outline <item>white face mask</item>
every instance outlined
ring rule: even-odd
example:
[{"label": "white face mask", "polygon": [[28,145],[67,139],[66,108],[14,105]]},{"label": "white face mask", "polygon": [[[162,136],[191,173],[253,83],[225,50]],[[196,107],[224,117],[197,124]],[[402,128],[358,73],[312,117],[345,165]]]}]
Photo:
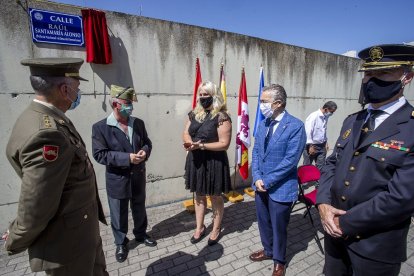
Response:
[{"label": "white face mask", "polygon": [[260,110],[263,115],[267,118],[270,118],[272,116],[274,111],[271,108],[272,103],[260,103]]}]

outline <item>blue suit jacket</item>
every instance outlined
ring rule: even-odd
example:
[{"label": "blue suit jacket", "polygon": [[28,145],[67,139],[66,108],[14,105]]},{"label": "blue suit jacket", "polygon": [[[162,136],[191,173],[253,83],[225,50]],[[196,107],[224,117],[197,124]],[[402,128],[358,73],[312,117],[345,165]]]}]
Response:
[{"label": "blue suit jacket", "polygon": [[[137,165],[130,164],[130,153],[136,153],[142,149],[147,153],[146,158],[148,159],[150,155],[152,147],[152,143],[148,137],[143,121],[137,118],[131,117],[133,124],[132,145],[129,141],[124,133],[117,127],[108,125],[106,118],[93,125],[92,130],[92,144],[93,156],[97,162],[106,166],[106,186],[107,192],[110,197],[118,199],[129,198],[132,196],[132,189],[131,185],[140,185],[145,187],[145,161]],[[139,191],[143,189],[133,189]]]},{"label": "blue suit jacket", "polygon": [[305,146],[306,140],[306,135],[303,122],[292,116],[286,111],[271,139],[269,142],[266,152],[264,150],[264,142],[267,132],[266,119],[260,123],[256,134],[252,160],[252,169],[253,181],[252,188],[256,188],[254,184],[256,181],[261,179],[264,183],[266,189],[273,200],[280,202],[292,202],[296,200],[298,193],[297,170],[297,165]]}]

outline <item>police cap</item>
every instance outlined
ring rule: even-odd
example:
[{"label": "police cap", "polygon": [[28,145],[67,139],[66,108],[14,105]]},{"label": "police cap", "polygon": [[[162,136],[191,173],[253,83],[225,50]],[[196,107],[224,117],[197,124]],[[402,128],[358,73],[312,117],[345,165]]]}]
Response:
[{"label": "police cap", "polygon": [[127,100],[132,101],[137,101],[136,94],[134,88],[128,87],[125,88],[120,86],[115,85],[111,85],[111,97],[114,98]]},{"label": "police cap", "polygon": [[79,58],[36,58],[34,59],[25,59],[21,61],[22,65],[30,67],[30,71],[32,76],[36,76],[43,77],[41,76],[54,77],[69,77],[85,81],[89,80],[82,78],[79,74],[79,70],[84,61]]},{"label": "police cap", "polygon": [[358,71],[368,71],[375,70],[390,69],[397,68],[405,66],[412,67],[414,64],[414,46],[410,45],[400,44],[385,44],[383,45],[373,46],[365,49],[359,52],[358,56],[366,62],[362,66],[362,68]]}]

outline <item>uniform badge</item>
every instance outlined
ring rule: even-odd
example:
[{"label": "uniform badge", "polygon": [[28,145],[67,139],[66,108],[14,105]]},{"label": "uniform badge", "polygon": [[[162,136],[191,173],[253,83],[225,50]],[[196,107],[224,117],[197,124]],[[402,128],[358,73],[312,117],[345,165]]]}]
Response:
[{"label": "uniform badge", "polygon": [[372,61],[376,62],[380,61],[383,57],[384,56],[384,52],[382,48],[377,46],[376,47],[372,47],[369,51],[369,54]]},{"label": "uniform badge", "polygon": [[53,162],[54,161],[58,158],[58,154],[59,148],[58,146],[50,145],[45,145],[43,148],[43,154],[42,154],[44,159],[49,162]]},{"label": "uniform badge", "polygon": [[351,132],[351,129],[349,129],[345,131],[342,135],[342,139],[347,139]]},{"label": "uniform badge", "polygon": [[43,118],[44,126],[47,128],[51,128],[52,126],[48,115],[44,115]]}]

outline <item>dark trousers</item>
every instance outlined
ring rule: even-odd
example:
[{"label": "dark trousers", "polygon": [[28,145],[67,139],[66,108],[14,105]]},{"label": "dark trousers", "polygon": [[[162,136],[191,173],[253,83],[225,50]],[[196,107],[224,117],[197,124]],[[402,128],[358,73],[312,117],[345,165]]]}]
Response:
[{"label": "dark trousers", "polygon": [[317,149],[317,153],[313,155],[309,155],[309,149],[310,145],[306,145],[305,149],[303,153],[303,165],[309,165],[315,163],[315,165],[320,171],[321,169],[325,163],[326,155],[327,154],[326,149],[326,143],[321,143],[323,144],[314,144],[313,147]]},{"label": "dark trousers", "polygon": [[286,259],[287,233],[287,229],[289,222],[292,202],[277,202],[272,200],[267,192],[256,192],[255,195],[256,208],[259,230],[262,244],[266,255],[272,257],[275,263],[286,264]]},{"label": "dark trousers", "polygon": [[399,275],[401,264],[399,263],[385,263],[369,259],[362,256],[351,250],[344,244],[342,239],[335,239],[325,233],[324,245],[325,243],[325,265],[324,270],[325,276],[373,276],[395,276]]},{"label": "dark trousers", "polygon": [[112,231],[115,239],[115,244],[118,245],[125,244],[128,240],[126,238],[128,230],[128,205],[130,204],[134,226],[133,233],[136,239],[140,239],[145,237],[146,233],[146,229],[148,224],[147,220],[147,216],[145,206],[145,184],[144,186],[144,190],[140,189],[140,193],[133,190],[133,195],[131,198],[121,199],[115,199],[108,196],[108,201],[110,210],[111,224]]}]

